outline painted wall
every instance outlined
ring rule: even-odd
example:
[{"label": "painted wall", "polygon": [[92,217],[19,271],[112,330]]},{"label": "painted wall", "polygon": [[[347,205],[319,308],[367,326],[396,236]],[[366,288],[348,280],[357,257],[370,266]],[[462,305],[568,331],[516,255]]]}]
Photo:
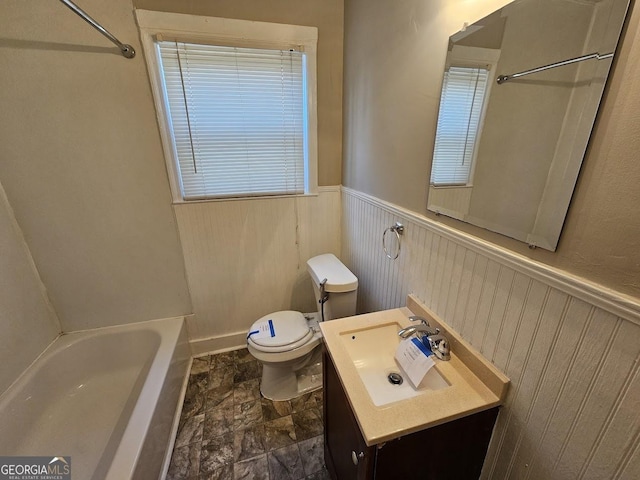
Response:
[{"label": "painted wall", "polygon": [[[122,57],[116,47],[59,2],[7,0],[0,6],[0,103],[3,109],[0,118],[0,177],[64,331],[127,323],[191,313],[191,306],[176,225],[170,202],[170,193],[145,64],[140,54],[133,61]],[[130,0],[107,2],[87,0],[81,6],[121,39],[141,51]]]},{"label": "painted wall", "polygon": [[343,0],[314,0],[302,2],[295,0],[270,0],[266,2],[258,0],[218,0],[214,2],[206,2],[166,0],[133,0],[136,8],[189,14],[309,26],[318,27],[317,77],[318,165],[318,184],[328,186],[341,184],[342,172],[342,116],[343,44],[343,21],[344,15]]},{"label": "painted wall", "polygon": [[[428,174],[436,122],[441,80],[449,35],[459,30],[464,22],[473,22],[508,2],[473,2],[469,0],[424,2],[419,0],[391,3],[378,0],[347,0],[345,4],[344,185],[433,218],[432,214],[426,212]],[[572,201],[556,253],[539,250],[530,251],[524,244],[452,219],[440,217],[437,221],[477,236],[539,261],[627,294],[640,297],[640,249],[636,246],[640,233],[640,169],[637,165],[637,152],[640,146],[640,124],[636,113],[640,108],[640,85],[637,80],[640,67],[640,42],[637,37],[640,14],[636,9],[632,16],[611,80]]]},{"label": "painted wall", "polygon": [[[591,110],[596,111],[600,103],[600,96],[592,95],[595,86],[604,87],[610,68],[610,62],[597,62],[581,62],[578,67],[577,80],[580,85],[575,87],[564,122],[561,135],[549,173],[533,232],[533,241],[539,244],[536,238],[554,238],[560,234],[565,217],[565,209],[557,206],[568,204],[574,191],[562,187],[569,179],[567,173],[573,169],[574,164],[579,171],[585,152],[571,147],[575,144],[583,145],[586,150],[594,120]],[[626,10],[626,3],[613,0],[607,0],[596,3],[595,16],[588,39],[584,47],[583,52],[605,51],[614,52],[620,32],[607,28],[608,24],[613,22],[615,17],[622,18]],[[601,15],[602,11],[609,11],[610,15]]]},{"label": "painted wall", "polygon": [[[466,235],[421,216],[356,191],[345,188],[343,195],[343,260],[359,279],[359,312],[376,311],[405,305],[407,293],[413,293],[511,379],[508,397],[499,416],[481,478],[494,480],[637,479],[640,475],[640,303],[611,293],[521,256]],[[397,221],[405,225],[401,254],[395,262],[386,258],[379,242],[384,229]]]},{"label": "painted wall", "polygon": [[318,27],[317,71],[318,165],[318,184],[323,186],[318,197],[278,198],[220,201],[174,205],[184,256],[194,315],[186,320],[194,351],[201,352],[241,345],[246,341],[246,333],[254,321],[273,311],[292,309],[308,312],[316,309],[311,285],[306,269],[306,260],[314,255],[330,252],[340,255],[340,195],[337,188],[326,187],[341,184],[342,122],[343,0],[299,2],[291,0],[277,0],[266,3],[255,0],[206,2],[178,2],[171,0],[135,0],[136,7],[143,9]]},{"label": "painted wall", "polygon": [[60,324],[49,302],[44,286],[41,282],[21,231],[16,221],[1,184],[0,186],[0,324],[3,330],[0,339],[0,395],[15,381],[22,371],[30,365],[36,358],[57,336],[61,330]]},{"label": "painted wall", "polygon": [[421,213],[426,212],[428,175],[435,134],[440,92],[449,36],[460,29],[466,21],[470,24],[509,2],[505,0],[484,2],[465,0],[450,1],[440,0],[426,2],[418,0],[391,3],[381,0],[346,0],[345,5],[344,160],[343,185],[371,194]]},{"label": "painted wall", "polygon": [[341,245],[341,200],[339,188],[322,187],[318,196],[212,202],[175,206],[180,231],[195,316],[186,320],[194,352],[203,352],[242,345],[246,342],[246,335],[254,321],[274,311],[291,310],[314,312],[317,308],[305,261],[313,256],[325,253],[340,255]]},{"label": "painted wall", "polygon": [[[226,280],[214,262],[237,258],[245,266],[244,277],[256,274],[253,292],[256,298],[266,298],[272,290],[270,268],[256,269],[254,263],[242,260],[244,253],[239,246],[265,245],[274,233],[254,212],[278,208],[279,201],[250,201],[247,216],[237,219],[220,212],[238,212],[237,203],[172,207],[163,155],[147,73],[132,12],[134,5],[128,0],[111,1],[108,6],[94,0],[87,0],[81,6],[124,42],[132,44],[139,54],[132,60],[124,59],[111,43],[58,2],[9,0],[0,6],[0,65],[5,73],[0,79],[0,101],[4,108],[0,120],[0,141],[3,145],[0,178],[65,331],[194,313],[208,323],[192,328],[196,338],[239,332],[257,311],[234,317],[241,320],[234,326],[211,313],[217,308],[224,312],[234,311],[233,296],[213,296],[228,301],[212,308],[209,293],[244,287]],[[319,185],[341,184],[342,126],[343,5],[341,0],[298,3],[286,0],[271,1],[268,8],[256,1],[233,1],[210,3],[140,0],[135,6],[141,8],[315,26],[319,27],[318,66]],[[252,231],[253,238],[244,238],[207,258],[195,256],[193,245],[216,244],[230,238],[226,232],[207,230],[186,220],[207,211],[210,216],[220,215],[232,225],[243,224],[243,233]],[[320,253],[313,245],[339,253],[339,235],[333,227],[303,240],[301,266],[286,274],[286,285],[297,285],[305,271],[305,255]],[[308,220],[317,215],[308,205],[325,205],[336,225],[340,217],[339,199],[330,203],[318,198],[298,201]],[[207,280],[202,270],[188,272],[205,283],[190,284],[198,297],[194,304],[210,306],[209,310],[193,309],[187,284],[185,266],[212,266]],[[289,208],[282,221],[288,224],[286,246],[299,244],[298,219]],[[289,302],[275,301],[277,307],[309,308],[309,291],[300,300],[283,288]],[[285,257],[269,259],[279,265],[289,265]],[[182,251],[179,235],[190,245]],[[269,302],[261,307],[274,310]]]},{"label": "painted wall", "polygon": [[[511,379],[511,389],[497,424],[482,475],[483,479],[530,479],[603,478],[634,479],[640,477],[638,426],[640,422],[640,251],[637,247],[640,236],[640,173],[636,153],[640,146],[640,82],[640,42],[638,38],[640,11],[632,16],[573,199],[557,253],[528,250],[525,245],[454,220],[432,217],[425,211],[428,165],[431,155],[441,77],[448,35],[500,6],[497,2],[384,2],[377,0],[346,0],[345,5],[345,162],[343,204],[343,260],[359,279],[359,312],[404,306],[407,293],[414,293]],[[395,262],[385,258],[379,241],[383,230],[398,220],[406,225],[400,257]]]},{"label": "painted wall", "polygon": [[[487,107],[473,180],[473,188],[468,215],[472,223],[526,241],[533,228],[568,105],[571,98],[577,70],[576,65],[565,68],[558,68],[539,74],[534,81],[494,85]],[[513,73],[552,63],[556,59],[571,58],[583,53],[583,48],[588,35],[594,10],[594,5],[563,2],[527,3],[510,4],[502,10],[507,16],[497,72]],[[550,32],[562,32],[560,42],[557,35]]]}]

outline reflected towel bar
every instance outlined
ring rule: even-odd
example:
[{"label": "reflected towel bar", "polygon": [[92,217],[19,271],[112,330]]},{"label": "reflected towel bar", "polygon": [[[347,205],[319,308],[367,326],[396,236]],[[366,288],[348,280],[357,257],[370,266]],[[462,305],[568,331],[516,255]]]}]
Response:
[{"label": "reflected towel bar", "polygon": [[105,36],[119,48],[123,56],[127,58],[133,58],[135,55],[135,51],[131,45],[121,43],[118,39],[109,32],[79,7],[70,0],[59,0],[79,16]]},{"label": "reflected towel bar", "polygon": [[550,69],[571,64],[587,60],[594,59],[600,60],[613,57],[614,53],[610,52],[605,54],[593,53],[570,59],[561,61],[532,69],[509,75],[499,75],[496,83],[501,84],[512,79],[535,73],[541,72]]}]

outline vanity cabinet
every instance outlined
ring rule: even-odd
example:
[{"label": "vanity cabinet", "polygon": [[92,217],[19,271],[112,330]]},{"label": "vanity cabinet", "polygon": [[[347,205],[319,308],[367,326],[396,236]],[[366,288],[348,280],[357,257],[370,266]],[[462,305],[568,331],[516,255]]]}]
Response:
[{"label": "vanity cabinet", "polygon": [[384,480],[389,479],[454,480],[479,479],[498,411],[496,407],[373,446],[367,446],[330,355],[325,350],[323,366],[325,463],[333,480]]}]

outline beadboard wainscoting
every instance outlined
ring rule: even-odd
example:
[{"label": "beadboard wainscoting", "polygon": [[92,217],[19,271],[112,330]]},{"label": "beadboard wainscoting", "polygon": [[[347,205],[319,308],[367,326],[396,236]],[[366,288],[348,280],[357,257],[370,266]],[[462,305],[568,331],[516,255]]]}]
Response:
[{"label": "beadboard wainscoting", "polygon": [[[359,313],[404,306],[407,293],[414,293],[511,379],[509,395],[499,417],[482,475],[482,479],[640,479],[640,305],[637,301],[504,250],[362,193],[343,187],[342,259],[359,279]],[[399,257],[394,262],[383,255],[382,232],[397,221],[406,225]],[[387,236],[387,249],[395,248],[395,236]]]},{"label": "beadboard wainscoting", "polygon": [[192,348],[195,354],[244,345],[249,327],[254,321],[271,312],[290,309],[307,312],[316,310],[312,287],[306,268],[306,261],[313,256],[324,253],[340,254],[341,244],[340,224],[341,208],[340,187],[320,187],[318,196],[303,196],[183,203],[174,205],[182,246],[188,282],[195,315],[186,318]]}]

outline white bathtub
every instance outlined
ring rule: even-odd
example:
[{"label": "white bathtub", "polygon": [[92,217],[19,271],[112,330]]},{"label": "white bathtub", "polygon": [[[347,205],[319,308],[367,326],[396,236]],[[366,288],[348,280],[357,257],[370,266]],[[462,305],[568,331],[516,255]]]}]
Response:
[{"label": "white bathtub", "polygon": [[190,355],[183,318],[173,318],[67,334],[58,338],[0,399],[0,455],[21,456],[71,456],[71,477],[78,480],[94,480],[159,479],[165,469],[168,449],[172,446],[174,419],[189,364]]}]

